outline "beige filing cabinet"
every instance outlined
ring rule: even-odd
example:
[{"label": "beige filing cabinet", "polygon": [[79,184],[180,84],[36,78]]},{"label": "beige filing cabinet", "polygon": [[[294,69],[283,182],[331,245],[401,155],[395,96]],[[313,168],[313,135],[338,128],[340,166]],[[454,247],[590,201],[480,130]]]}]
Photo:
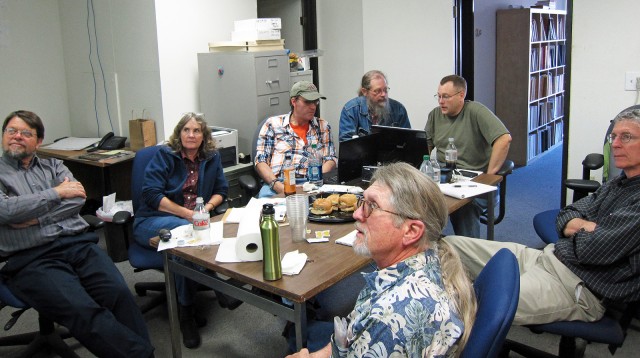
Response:
[{"label": "beige filing cabinet", "polygon": [[238,129],[238,141],[239,151],[249,155],[254,146],[253,139],[254,133],[259,123],[267,117],[290,112],[289,98],[290,80],[290,74],[287,53],[283,50],[276,51],[242,52],[198,53],[198,62],[200,98],[200,107],[209,125]]}]

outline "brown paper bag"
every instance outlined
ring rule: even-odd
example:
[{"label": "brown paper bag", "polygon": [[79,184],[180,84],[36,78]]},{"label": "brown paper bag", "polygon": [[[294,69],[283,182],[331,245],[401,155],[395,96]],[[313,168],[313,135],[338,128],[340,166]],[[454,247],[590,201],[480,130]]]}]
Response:
[{"label": "brown paper bag", "polygon": [[[156,138],[155,122],[150,119],[142,119],[134,119],[129,121],[130,146],[133,151],[137,151],[145,147],[152,146],[157,143]],[[144,117],[144,111],[143,114]]]}]

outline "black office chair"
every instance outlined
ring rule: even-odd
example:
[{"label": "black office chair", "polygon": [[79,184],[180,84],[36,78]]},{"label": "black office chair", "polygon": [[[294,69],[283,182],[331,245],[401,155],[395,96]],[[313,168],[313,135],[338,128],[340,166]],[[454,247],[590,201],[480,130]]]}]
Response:
[{"label": "black office chair", "polygon": [[[66,344],[64,340],[72,337],[68,331],[64,328],[58,328],[53,321],[43,316],[38,314],[38,331],[2,337],[0,337],[0,346],[13,346],[26,345],[27,347],[24,351],[19,353],[16,357],[21,357],[30,358],[43,351],[52,352],[64,358],[78,358],[73,349]],[[4,330],[9,331],[15,324],[23,313],[31,307],[15,296],[9,289],[4,279],[0,275],[0,310],[9,307],[16,308],[8,322],[4,326]],[[104,227],[104,222],[96,217],[88,215],[83,217],[90,225],[89,231],[94,231]]]},{"label": "black office chair", "polygon": [[[251,197],[255,197],[259,193],[261,182],[257,174],[254,169],[254,175],[250,175],[246,174],[242,175],[238,178],[240,188],[245,192],[246,200],[244,204],[248,203]],[[251,153],[251,162],[255,164],[256,152],[256,147],[258,138],[261,130],[268,118],[268,117],[260,122],[254,133],[251,144],[252,148]]]},{"label": "black office chair", "polygon": [[[499,211],[497,215],[494,220],[494,225],[499,224],[503,219],[506,213],[506,204],[507,182],[507,176],[513,172],[514,166],[514,162],[507,159],[503,164],[500,170],[495,174],[504,177],[499,185]],[[481,223],[486,224],[488,223],[487,218],[487,214],[486,210],[482,214],[480,218]]]}]

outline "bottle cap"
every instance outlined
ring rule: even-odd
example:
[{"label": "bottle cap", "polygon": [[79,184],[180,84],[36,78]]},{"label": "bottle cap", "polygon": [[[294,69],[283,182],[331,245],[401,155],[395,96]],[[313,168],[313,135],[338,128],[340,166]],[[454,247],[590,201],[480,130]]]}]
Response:
[{"label": "bottle cap", "polygon": [[423,155],[423,160],[429,160],[430,158],[430,156],[428,155]]},{"label": "bottle cap", "polygon": [[262,214],[265,215],[271,215],[275,214],[275,211],[273,207],[273,204],[269,203],[265,204],[263,204]]}]

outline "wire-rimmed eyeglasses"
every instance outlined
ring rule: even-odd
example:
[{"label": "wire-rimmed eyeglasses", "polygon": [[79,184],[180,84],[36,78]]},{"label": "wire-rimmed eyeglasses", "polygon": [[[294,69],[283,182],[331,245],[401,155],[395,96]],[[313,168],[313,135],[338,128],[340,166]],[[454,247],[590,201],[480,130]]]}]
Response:
[{"label": "wire-rimmed eyeglasses", "polygon": [[383,93],[389,93],[391,89],[390,87],[383,87],[385,88],[380,88],[373,90],[369,90],[375,95],[379,95]]},{"label": "wire-rimmed eyeglasses", "polygon": [[434,99],[439,100],[437,101],[442,100],[446,101],[452,98],[458,94],[462,92],[463,91],[459,91],[451,95],[445,94],[441,95],[437,93],[434,95]]},{"label": "wire-rimmed eyeglasses", "polygon": [[639,138],[627,132],[626,132],[619,135],[611,133],[607,137],[608,142],[611,144],[615,141],[616,138],[619,138],[622,143],[629,143],[631,140]]},{"label": "wire-rimmed eyeglasses", "polygon": [[30,130],[25,129],[23,130],[18,130],[14,128],[8,127],[10,128],[5,128],[4,132],[10,136],[11,137],[15,136],[16,134],[20,133],[21,136],[25,138],[31,138],[36,135]]}]

